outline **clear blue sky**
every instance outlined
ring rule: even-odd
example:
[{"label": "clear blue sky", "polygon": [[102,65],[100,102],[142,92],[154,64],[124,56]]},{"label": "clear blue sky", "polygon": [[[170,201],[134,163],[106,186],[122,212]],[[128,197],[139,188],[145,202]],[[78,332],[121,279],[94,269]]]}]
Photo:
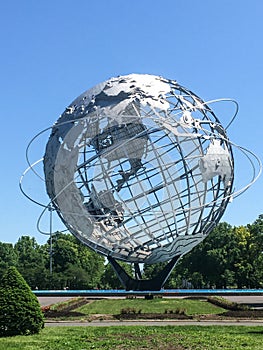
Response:
[{"label": "clear blue sky", "polygon": [[[240,109],[237,119],[229,130],[229,135],[232,141],[250,149],[263,159],[262,97],[263,67],[263,47],[262,43],[263,27],[263,0],[199,0],[180,1],[176,0],[102,0],[98,1],[82,0],[13,0],[0,2],[0,33],[1,53],[0,57],[1,83],[1,164],[1,222],[0,241],[14,243],[22,235],[34,236],[41,243],[47,239],[38,233],[35,224],[42,209],[29,201],[21,194],[18,184],[20,176],[26,168],[25,149],[31,138],[41,130],[52,125],[70,102],[90,87],[113,76],[134,73],[145,73],[159,75],[176,80],[196,93],[204,100],[230,96],[238,101]],[[263,178],[261,177],[254,186],[230,204],[223,219],[233,225],[243,225],[253,222],[263,211]],[[34,147],[30,157],[32,161],[42,157],[46,140],[46,134]],[[44,188],[40,182],[31,179],[26,187],[39,198],[43,196]],[[246,181],[244,173],[248,163],[243,162],[236,175],[237,183]],[[232,113],[221,122],[226,125]]]}]

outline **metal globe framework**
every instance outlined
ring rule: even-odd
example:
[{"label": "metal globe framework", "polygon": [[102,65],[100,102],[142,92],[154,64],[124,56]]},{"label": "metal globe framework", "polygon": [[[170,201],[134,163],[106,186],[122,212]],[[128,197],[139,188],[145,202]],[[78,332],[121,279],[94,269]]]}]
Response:
[{"label": "metal globe framework", "polygon": [[224,128],[211,108],[209,102],[205,102],[192,92],[174,81],[152,75],[133,74],[110,79],[85,92],[70,104],[52,128],[44,156],[44,169],[46,188],[51,204],[69,231],[85,244],[99,253],[107,256],[127,289],[142,289],[142,282],[131,284],[115,259],[137,264],[138,275],[140,280],[139,263],[171,262],[156,288],[160,288],[168,276],[177,260],[205,238],[219,221],[233,195],[234,165],[232,146]]}]

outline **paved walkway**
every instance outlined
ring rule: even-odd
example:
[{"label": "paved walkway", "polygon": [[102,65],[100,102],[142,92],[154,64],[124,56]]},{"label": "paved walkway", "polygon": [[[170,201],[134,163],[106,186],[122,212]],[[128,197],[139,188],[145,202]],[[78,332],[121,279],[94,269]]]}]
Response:
[{"label": "paved walkway", "polygon": [[46,306],[54,304],[61,302],[64,302],[73,298],[72,296],[61,296],[57,297],[38,297],[39,302],[41,306]]},{"label": "paved walkway", "polygon": [[114,321],[97,321],[87,322],[71,321],[73,322],[66,321],[62,321],[58,322],[54,321],[47,321],[45,324],[46,327],[52,327],[75,326],[80,326],[84,327],[93,326],[97,327],[124,326],[185,326],[189,325],[202,326],[215,326],[213,325],[220,326],[259,326],[263,327],[263,320],[229,320],[231,321],[225,320],[216,321],[211,320],[207,321],[197,321],[193,320],[187,321],[178,320],[172,321],[160,321],[152,320],[146,321],[142,320],[130,321]]}]

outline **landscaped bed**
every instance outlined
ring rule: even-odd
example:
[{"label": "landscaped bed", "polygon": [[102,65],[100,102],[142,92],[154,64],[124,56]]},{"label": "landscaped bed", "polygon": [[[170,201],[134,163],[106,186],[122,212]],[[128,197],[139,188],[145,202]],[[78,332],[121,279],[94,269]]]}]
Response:
[{"label": "landscaped bed", "polygon": [[248,307],[233,303],[222,298],[192,299],[157,298],[150,300],[146,300],[142,298],[126,299],[98,299],[76,298],[69,301],[42,308],[44,312],[46,319],[78,319],[91,321],[97,319],[153,319],[209,319],[238,318],[263,318],[263,310],[252,310]]}]

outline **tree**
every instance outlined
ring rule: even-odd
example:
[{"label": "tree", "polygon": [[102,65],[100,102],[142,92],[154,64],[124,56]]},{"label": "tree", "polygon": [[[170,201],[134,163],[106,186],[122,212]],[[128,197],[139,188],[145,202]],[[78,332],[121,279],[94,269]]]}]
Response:
[{"label": "tree", "polygon": [[228,283],[234,281],[229,278],[233,275],[228,273],[229,267],[229,261],[232,249],[234,249],[236,243],[232,227],[228,224],[223,222],[218,224],[205,240],[199,244],[190,252],[183,257],[179,262],[172,273],[172,279],[175,274],[181,275],[186,281],[191,283],[193,287],[199,288],[204,287],[210,287],[214,286],[218,288],[224,288],[227,286],[226,277],[228,278]]},{"label": "tree", "polygon": [[[118,277],[111,264],[108,262],[105,267],[104,272],[101,279],[101,285],[106,289],[119,289],[123,288],[123,286]],[[120,261],[118,261],[118,262],[123,269],[131,276],[133,271],[132,266],[131,264]]]},{"label": "tree", "polygon": [[146,279],[152,279],[158,275],[163,269],[166,266],[167,262],[160,262],[162,263],[148,264],[144,264],[143,269],[143,277]]},{"label": "tree", "polygon": [[238,257],[236,257],[234,267],[235,265],[236,278],[238,287],[257,288],[262,288],[263,278],[263,259],[262,255],[263,249],[263,215],[260,215],[255,222],[244,227],[243,226],[235,228],[235,230],[238,240],[237,240],[240,252]]},{"label": "tree", "polygon": [[70,234],[65,234],[57,232],[53,239],[53,252],[52,256],[53,260],[52,287],[60,289],[67,287],[73,289],[88,289],[97,288],[100,283],[101,277],[104,270],[104,257],[93,251],[83,244],[72,235]]},{"label": "tree", "polygon": [[250,225],[247,225],[248,229],[249,230],[251,234],[250,249],[250,253],[249,257],[252,262],[252,266],[253,270],[252,269],[251,284],[251,288],[262,288],[263,286],[263,214],[261,214],[255,222]]},{"label": "tree", "polygon": [[53,268],[55,272],[59,272],[64,271],[70,265],[79,265],[80,263],[78,255],[78,248],[76,240],[71,234],[65,234],[58,232],[54,235],[53,240],[53,251],[52,255],[53,259]]},{"label": "tree", "polygon": [[1,279],[3,275],[10,266],[16,266],[17,262],[17,254],[15,253],[13,245],[9,243],[4,243],[0,242],[0,279]]},{"label": "tree", "polygon": [[76,240],[76,241],[78,245],[78,255],[80,263],[80,269],[82,270],[86,277],[86,281],[82,288],[90,289],[97,288],[101,285],[101,280],[105,267],[105,259],[103,256],[92,250],[80,242]]},{"label": "tree", "polygon": [[27,236],[22,236],[15,245],[14,249],[17,256],[17,268],[31,288],[35,289],[37,287],[41,289],[45,288],[47,283],[48,273],[46,267],[48,259],[48,254],[44,247],[38,244],[34,238]]},{"label": "tree", "polygon": [[38,301],[35,295],[31,292],[30,288],[22,276],[15,267],[9,267],[8,269],[2,278],[0,288],[0,336],[26,335],[29,334],[39,333],[44,326],[44,318]]},{"label": "tree", "polygon": [[181,275],[194,286],[203,286],[221,288],[233,287],[244,288],[262,288],[263,284],[263,215],[261,215],[252,225],[233,227],[226,223],[219,223],[204,241],[197,246],[180,261],[173,272],[171,278],[177,274]]}]

